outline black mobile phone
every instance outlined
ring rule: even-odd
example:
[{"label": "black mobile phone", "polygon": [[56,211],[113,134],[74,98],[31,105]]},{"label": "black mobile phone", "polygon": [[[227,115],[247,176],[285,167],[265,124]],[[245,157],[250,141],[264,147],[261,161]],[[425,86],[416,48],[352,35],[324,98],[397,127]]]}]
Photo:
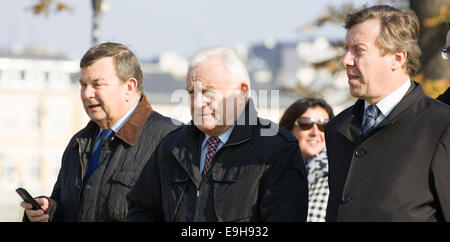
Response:
[{"label": "black mobile phone", "polygon": [[32,208],[33,210],[37,210],[42,209],[41,207],[31,195],[23,188],[17,188],[16,191],[24,201],[29,203],[32,204],[33,207]]}]

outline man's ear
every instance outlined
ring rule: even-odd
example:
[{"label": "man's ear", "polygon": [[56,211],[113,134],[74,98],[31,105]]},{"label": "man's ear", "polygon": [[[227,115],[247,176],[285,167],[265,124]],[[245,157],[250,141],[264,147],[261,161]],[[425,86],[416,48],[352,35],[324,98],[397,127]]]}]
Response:
[{"label": "man's ear", "polygon": [[246,93],[249,91],[249,85],[247,83],[243,82],[240,83],[240,88],[241,92],[245,94]]},{"label": "man's ear", "polygon": [[130,101],[132,96],[137,92],[138,81],[134,78],[132,77],[127,80],[126,80],[127,94],[127,101]]},{"label": "man's ear", "polygon": [[399,69],[397,68],[402,68],[406,62],[407,56],[407,52],[403,50],[402,51],[398,51],[393,54],[392,59],[392,66],[391,68],[393,71]]}]

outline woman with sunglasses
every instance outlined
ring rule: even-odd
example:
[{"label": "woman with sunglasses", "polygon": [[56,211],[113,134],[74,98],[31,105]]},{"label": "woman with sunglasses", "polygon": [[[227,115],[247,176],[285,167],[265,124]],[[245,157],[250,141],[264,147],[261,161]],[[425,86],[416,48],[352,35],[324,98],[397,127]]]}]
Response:
[{"label": "woman with sunglasses", "polygon": [[308,172],[309,196],[309,204],[307,222],[325,222],[326,209],[329,191],[328,186],[328,161],[325,146],[324,128],[327,122],[334,117],[333,111],[330,105],[322,99],[316,98],[304,98],[296,101],[287,108],[280,120],[280,126],[289,130],[298,140],[303,160],[305,162]]}]

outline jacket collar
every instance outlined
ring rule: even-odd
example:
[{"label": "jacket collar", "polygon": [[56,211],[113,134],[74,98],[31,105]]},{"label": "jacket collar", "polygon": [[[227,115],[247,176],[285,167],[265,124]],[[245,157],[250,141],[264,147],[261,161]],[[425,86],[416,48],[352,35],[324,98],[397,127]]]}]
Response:
[{"label": "jacket collar", "polygon": [[341,133],[343,135],[352,142],[357,142],[362,139],[362,132],[360,128],[362,123],[362,117],[364,113],[364,100],[360,99],[350,108],[350,114],[344,116],[342,122],[340,122],[337,126],[337,132]]},{"label": "jacket collar", "polygon": [[127,121],[120,129],[118,133],[114,135],[119,138],[132,147],[134,145],[141,129],[153,111],[149,101],[144,94],[141,98],[140,102],[136,108],[134,112]]},{"label": "jacket collar", "polygon": [[[251,138],[257,127],[257,125],[260,125],[260,121],[257,116],[257,112],[251,99],[249,99],[246,105],[244,112],[242,112],[235,123],[236,124],[226,144],[224,145],[232,145],[241,143]],[[186,125],[188,125],[187,129],[189,133],[189,137],[198,137],[201,141],[206,135],[202,132],[194,125],[192,120]]]},{"label": "jacket collar", "polygon": [[257,112],[254,106],[252,99],[249,99],[246,105],[244,112],[241,113],[236,122],[236,125],[233,130],[227,142],[224,146],[236,145],[244,142],[250,139],[256,131],[257,127],[260,123],[259,119],[257,116]]},{"label": "jacket collar", "polygon": [[[350,111],[350,115],[343,117],[343,121],[337,126],[337,131],[349,139],[350,141],[355,142],[361,141],[363,140],[361,128],[364,111],[364,100],[360,99],[353,105]],[[424,96],[424,94],[420,84],[413,81],[409,89],[403,98],[387,117],[374,129],[369,133],[373,133],[377,130],[394,123],[403,116],[404,113],[408,111],[411,106],[415,104],[418,100]]]},{"label": "jacket collar", "polygon": [[[114,135],[119,138],[130,146],[134,145],[141,129],[153,111],[151,106],[148,100],[144,94],[141,98],[140,102],[133,113],[124,125],[120,128],[119,132]],[[72,145],[72,148],[76,148],[81,140],[85,140],[91,138],[95,136],[99,129],[99,127],[94,121],[89,121],[83,132],[78,135],[76,139],[80,141],[79,142],[75,141]]]},{"label": "jacket collar", "polygon": [[[182,144],[182,148],[175,145],[176,148],[172,149],[172,153],[186,172],[196,187],[199,188],[202,178],[199,167],[201,144],[205,136],[205,134],[198,129],[192,121],[186,125],[180,136],[179,142]],[[250,98],[246,106],[245,111],[241,114],[236,122],[237,123],[224,147],[228,146],[237,145],[247,141],[251,139],[253,133],[255,133],[259,124],[259,120],[257,117],[257,113],[253,103]]]},{"label": "jacket collar", "polygon": [[407,112],[410,108],[413,105],[425,95],[420,84],[416,82],[413,82],[411,86],[403,98],[400,102],[392,111],[375,129],[375,130],[394,123],[403,116],[403,114]]}]

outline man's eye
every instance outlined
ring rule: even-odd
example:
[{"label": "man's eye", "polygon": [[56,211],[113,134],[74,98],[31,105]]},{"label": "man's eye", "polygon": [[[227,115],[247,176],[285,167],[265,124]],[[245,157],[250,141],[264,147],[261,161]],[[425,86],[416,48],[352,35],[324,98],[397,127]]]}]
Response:
[{"label": "man's eye", "polygon": [[212,91],[205,91],[203,94],[203,95],[205,98],[210,99],[214,97],[215,95],[216,94]]}]

